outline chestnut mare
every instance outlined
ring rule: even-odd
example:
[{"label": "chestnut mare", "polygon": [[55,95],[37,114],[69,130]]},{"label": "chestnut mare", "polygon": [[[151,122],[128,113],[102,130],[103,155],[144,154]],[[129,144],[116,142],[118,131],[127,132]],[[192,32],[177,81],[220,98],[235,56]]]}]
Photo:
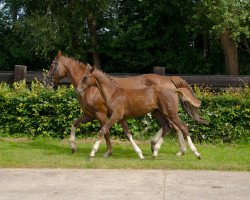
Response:
[{"label": "chestnut mare", "polygon": [[[70,140],[70,144],[72,152],[75,152],[77,149],[75,141],[75,131],[78,126],[82,123],[93,121],[95,119],[97,119],[102,127],[108,119],[108,111],[105,102],[102,97],[99,91],[96,87],[90,87],[83,93],[79,97],[79,102],[84,113],[77,119],[73,123],[71,129]],[[71,83],[74,87],[76,89],[80,82],[87,69],[87,66],[73,59],[63,56],[61,52],[60,50],[52,63],[44,81],[45,86],[49,86],[52,87],[65,77],[68,77]],[[126,78],[113,78],[118,84],[124,87],[133,88],[144,88],[149,86],[160,85],[168,89],[187,88],[192,94],[193,92],[190,86],[182,79],[178,77],[166,77],[154,74],[146,74],[144,75]],[[163,132],[161,128],[153,139],[151,143],[152,149],[159,149],[161,144],[163,141],[164,133],[168,131],[171,128],[164,121],[161,117],[156,114],[156,118],[160,121],[161,125],[165,130]],[[196,108],[191,105],[188,101],[182,101],[183,106],[185,110],[189,115],[194,120],[199,123],[206,124],[206,121],[201,118],[198,113]],[[109,156],[112,152],[112,148],[109,136],[109,132],[104,136],[107,144],[107,151],[103,156]],[[130,134],[127,124],[124,119],[121,123],[123,129],[126,135]],[[181,151],[176,155],[181,155],[185,152]],[[156,150],[153,155],[157,155]]]},{"label": "chestnut mare", "polygon": [[[90,86],[96,86],[99,90],[104,100],[105,100],[108,111],[111,115],[109,119],[98,133],[98,137],[89,156],[94,157],[99,147],[102,137],[109,132],[109,130],[115,123],[128,118],[140,116],[149,113],[156,113],[165,119],[165,123],[170,123],[177,133],[182,132],[187,139],[190,147],[196,157],[200,159],[200,155],[192,142],[187,126],[183,123],[179,117],[178,112],[179,95],[195,107],[200,107],[201,102],[193,97],[189,90],[185,88],[181,88],[173,90],[167,89],[165,87],[159,86],[148,87],[141,89],[122,88],[114,81],[113,77],[107,75],[94,67],[88,66],[88,71],[84,75],[77,89],[78,94],[84,93]],[[127,134],[126,136],[133,146],[140,159],[144,159],[142,152],[138,146],[134,142],[131,134]],[[183,135],[181,133],[182,137],[180,141],[181,149],[183,153],[186,151]]]}]

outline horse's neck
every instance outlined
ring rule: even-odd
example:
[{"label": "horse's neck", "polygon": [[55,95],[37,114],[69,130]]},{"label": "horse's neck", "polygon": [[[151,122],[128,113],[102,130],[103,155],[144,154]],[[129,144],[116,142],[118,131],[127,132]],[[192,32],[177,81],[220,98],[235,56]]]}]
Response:
[{"label": "horse's neck", "polygon": [[105,100],[107,102],[109,102],[109,100],[115,92],[116,94],[119,89],[120,91],[120,89],[111,78],[107,76],[107,75],[102,72],[98,70],[95,70],[94,73],[94,75],[97,81],[97,87],[98,87],[100,92],[102,96]]},{"label": "horse's neck", "polygon": [[65,74],[69,79],[71,83],[74,86],[75,90],[78,86],[81,80],[85,70],[84,69],[81,65],[80,63],[76,63],[76,61],[74,61],[68,58],[64,58],[64,66],[66,70],[66,72]]}]

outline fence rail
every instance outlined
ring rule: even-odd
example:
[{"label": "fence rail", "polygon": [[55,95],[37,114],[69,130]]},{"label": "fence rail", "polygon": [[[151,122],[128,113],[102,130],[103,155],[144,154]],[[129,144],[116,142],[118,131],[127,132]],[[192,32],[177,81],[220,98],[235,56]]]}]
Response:
[{"label": "fence rail", "polygon": [[[185,80],[191,85],[206,86],[208,86],[216,90],[225,89],[223,88],[232,87],[243,87],[246,85],[250,85],[250,77],[249,75],[243,76],[236,76],[216,75],[176,75],[179,76]],[[19,66],[15,66],[15,70],[13,71],[9,71],[1,72],[0,70],[0,82],[6,82],[10,84],[14,82],[15,81],[17,81],[25,79],[28,84],[29,84],[36,79],[41,82],[43,81],[43,72],[41,72],[27,71],[27,67],[18,65]],[[110,73],[110,75],[120,77],[126,77],[138,75],[139,74],[115,73]],[[164,68],[162,69],[158,67],[154,67],[154,73],[159,74],[164,74]],[[60,81],[60,83],[65,85],[69,85],[70,83],[68,78],[64,78],[64,79]],[[166,76],[173,76],[173,74],[166,74]]]}]

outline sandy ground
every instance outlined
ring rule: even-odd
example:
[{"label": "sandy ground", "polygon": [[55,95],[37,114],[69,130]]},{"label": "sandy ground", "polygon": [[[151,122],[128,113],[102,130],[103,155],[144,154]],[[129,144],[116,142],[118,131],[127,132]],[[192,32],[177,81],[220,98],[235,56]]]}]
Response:
[{"label": "sandy ground", "polygon": [[21,199],[26,200],[61,200],[65,199],[84,200],[157,200],[159,199],[164,200],[193,200],[211,199],[218,200],[250,200],[250,173],[246,172],[226,172],[204,171],[163,170],[109,170],[65,169],[0,169],[0,200],[8,200],[10,199],[17,200]]}]

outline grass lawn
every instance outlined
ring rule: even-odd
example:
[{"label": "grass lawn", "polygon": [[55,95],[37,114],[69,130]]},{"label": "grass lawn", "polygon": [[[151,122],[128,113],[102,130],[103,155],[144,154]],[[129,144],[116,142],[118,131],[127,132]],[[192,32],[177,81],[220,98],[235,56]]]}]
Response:
[{"label": "grass lawn", "polygon": [[138,145],[142,150],[146,159],[142,161],[140,160],[130,144],[126,141],[116,140],[112,140],[113,148],[113,155],[108,158],[103,158],[102,155],[106,149],[104,142],[102,144],[94,159],[88,162],[87,158],[95,141],[94,139],[82,139],[77,141],[78,149],[76,153],[72,154],[67,140],[45,139],[38,139],[32,140],[25,138],[0,138],[0,167],[3,168],[89,168],[118,169],[182,169],[205,170],[217,170],[240,171],[250,171],[250,144],[219,144],[215,145],[203,144],[196,145],[197,149],[201,153],[202,159],[198,160],[189,149],[186,155],[182,157],[175,156],[175,153],[179,150],[179,146],[177,142],[168,138],[163,144],[157,159],[152,159],[152,154],[150,148],[150,143],[147,141],[138,141]]}]

